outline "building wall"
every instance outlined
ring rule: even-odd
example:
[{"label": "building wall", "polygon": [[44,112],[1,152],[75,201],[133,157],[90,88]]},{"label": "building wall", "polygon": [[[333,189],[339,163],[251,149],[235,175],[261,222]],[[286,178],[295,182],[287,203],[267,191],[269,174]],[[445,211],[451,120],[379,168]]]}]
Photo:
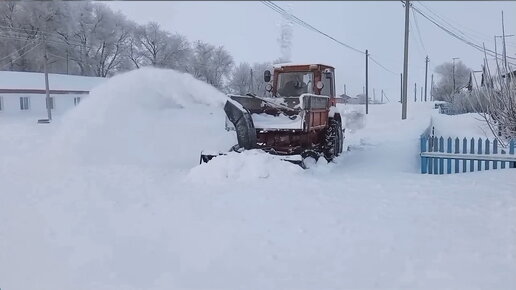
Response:
[{"label": "building wall", "polygon": [[[12,94],[0,94],[1,104],[0,116],[14,116],[21,117],[25,116],[29,117],[43,118],[47,118],[46,101],[46,96],[43,94],[19,94],[16,93]],[[74,101],[74,97],[80,97],[82,101],[88,94],[51,94],[50,96],[54,98],[54,108],[51,112],[56,115],[60,115],[75,107]],[[29,97],[29,110],[20,110],[20,97]]]}]

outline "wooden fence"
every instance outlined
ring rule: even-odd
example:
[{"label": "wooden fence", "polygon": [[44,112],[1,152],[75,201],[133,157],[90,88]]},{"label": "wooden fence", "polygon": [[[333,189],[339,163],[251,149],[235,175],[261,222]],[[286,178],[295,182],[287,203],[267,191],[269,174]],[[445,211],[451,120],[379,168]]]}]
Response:
[{"label": "wooden fence", "polygon": [[502,148],[497,139],[493,140],[478,138],[477,140],[464,138],[461,140],[458,138],[453,139],[426,135],[421,135],[421,173],[426,174],[447,174],[463,172],[468,172],[495,169],[516,168],[515,140],[511,140],[506,148]]}]

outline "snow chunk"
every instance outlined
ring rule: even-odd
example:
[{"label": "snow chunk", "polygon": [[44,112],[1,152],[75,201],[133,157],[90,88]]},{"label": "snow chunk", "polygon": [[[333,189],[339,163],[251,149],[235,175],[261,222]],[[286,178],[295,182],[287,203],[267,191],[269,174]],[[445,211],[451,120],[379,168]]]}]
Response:
[{"label": "snow chunk", "polygon": [[249,181],[259,179],[287,179],[297,174],[301,174],[303,170],[300,166],[286,161],[281,160],[281,157],[268,154],[260,150],[250,150],[240,153],[230,152],[226,155],[213,158],[209,163],[202,164],[194,168],[192,168],[187,176],[187,180],[194,182],[199,182],[208,184],[221,183],[232,180],[245,181]]}]

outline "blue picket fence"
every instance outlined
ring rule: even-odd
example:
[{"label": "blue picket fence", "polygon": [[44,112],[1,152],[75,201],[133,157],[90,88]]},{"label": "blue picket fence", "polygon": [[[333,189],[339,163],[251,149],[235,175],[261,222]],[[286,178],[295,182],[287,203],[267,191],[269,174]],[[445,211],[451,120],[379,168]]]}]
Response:
[{"label": "blue picket fence", "polygon": [[505,148],[501,147],[497,139],[492,140],[479,138],[477,140],[464,138],[462,140],[458,138],[453,139],[433,136],[421,135],[421,174],[447,174],[463,172],[468,172],[495,169],[516,168],[515,144],[515,140],[511,140]]}]

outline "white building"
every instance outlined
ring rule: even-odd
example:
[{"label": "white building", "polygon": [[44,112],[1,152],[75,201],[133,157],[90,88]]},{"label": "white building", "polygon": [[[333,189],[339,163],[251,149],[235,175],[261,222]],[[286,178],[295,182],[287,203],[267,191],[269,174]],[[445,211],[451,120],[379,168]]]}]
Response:
[{"label": "white building", "polygon": [[[29,116],[37,118],[46,118],[47,114],[46,103],[45,78],[43,73],[0,71],[0,117],[15,116]],[[82,98],[87,97],[91,89],[107,79],[104,78],[56,74],[49,74],[49,83],[52,113],[59,115],[79,104]]]}]

